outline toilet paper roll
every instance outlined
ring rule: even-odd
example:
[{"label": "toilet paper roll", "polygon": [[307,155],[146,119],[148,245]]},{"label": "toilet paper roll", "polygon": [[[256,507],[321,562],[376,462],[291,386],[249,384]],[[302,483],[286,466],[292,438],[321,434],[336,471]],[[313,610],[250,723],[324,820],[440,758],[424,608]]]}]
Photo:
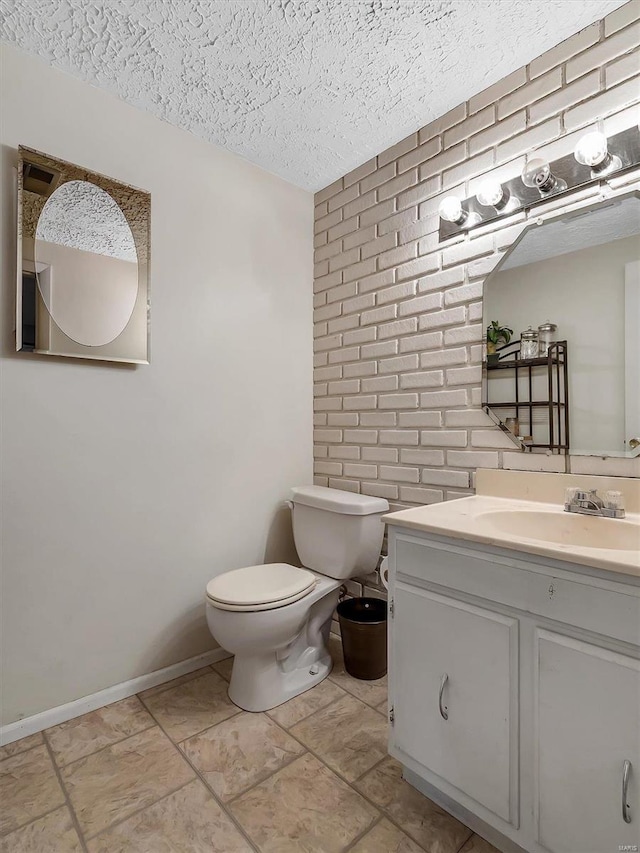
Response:
[{"label": "toilet paper roll", "polygon": [[382,559],[379,570],[381,581],[387,591],[389,587],[388,582],[388,574],[389,570],[388,561],[389,559],[387,555]]}]

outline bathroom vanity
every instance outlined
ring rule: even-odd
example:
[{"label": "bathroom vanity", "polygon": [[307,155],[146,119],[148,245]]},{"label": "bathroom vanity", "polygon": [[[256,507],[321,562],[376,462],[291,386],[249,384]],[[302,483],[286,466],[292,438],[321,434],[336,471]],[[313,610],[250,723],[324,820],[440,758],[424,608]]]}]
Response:
[{"label": "bathroom vanity", "polygon": [[[504,851],[526,850],[532,853],[601,853],[638,850],[640,843],[640,529],[634,492],[625,521],[577,516],[563,512],[564,486],[598,478],[478,471],[476,497],[388,514],[390,568],[389,699],[390,753],[404,765],[406,780]],[[550,491],[558,493],[558,503],[544,502]]]}]

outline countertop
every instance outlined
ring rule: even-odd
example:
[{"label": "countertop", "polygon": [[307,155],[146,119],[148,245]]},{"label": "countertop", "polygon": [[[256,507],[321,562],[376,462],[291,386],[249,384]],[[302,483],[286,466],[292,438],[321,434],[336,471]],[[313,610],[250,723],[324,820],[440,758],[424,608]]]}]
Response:
[{"label": "countertop", "polygon": [[[640,579],[640,513],[628,513],[625,519],[608,519],[565,512],[561,505],[484,495],[476,495],[445,502],[408,509],[386,514],[382,519],[389,525],[506,548],[633,576]],[[590,547],[529,537],[525,534],[515,534],[497,530],[488,513],[514,513],[523,511],[554,514],[558,525],[562,526],[565,519],[567,528],[571,526],[574,536],[584,529],[592,538],[602,531],[604,541],[611,539],[619,528],[611,525],[625,525],[624,536],[634,542],[637,533],[637,547],[627,550],[608,547]]]}]

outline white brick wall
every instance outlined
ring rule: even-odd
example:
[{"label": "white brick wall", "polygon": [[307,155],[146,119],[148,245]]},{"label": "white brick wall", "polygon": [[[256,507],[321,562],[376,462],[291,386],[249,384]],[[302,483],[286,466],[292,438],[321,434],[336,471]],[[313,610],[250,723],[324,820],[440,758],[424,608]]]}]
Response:
[{"label": "white brick wall", "polygon": [[[640,0],[634,0],[591,26],[316,194],[315,245],[316,483],[386,497],[397,507],[444,500],[470,493],[477,466],[562,471],[640,476],[640,461],[518,454],[480,408],[482,317],[482,281],[524,227],[527,218],[523,213],[439,244],[437,207],[444,191],[468,196],[487,172],[506,179],[520,174],[526,151],[535,146],[552,158],[571,153],[580,130],[602,116],[610,133],[637,122],[640,98]],[[536,209],[535,217],[593,201],[595,190],[587,190]],[[621,180],[624,190],[640,184],[638,172],[634,184]]]}]

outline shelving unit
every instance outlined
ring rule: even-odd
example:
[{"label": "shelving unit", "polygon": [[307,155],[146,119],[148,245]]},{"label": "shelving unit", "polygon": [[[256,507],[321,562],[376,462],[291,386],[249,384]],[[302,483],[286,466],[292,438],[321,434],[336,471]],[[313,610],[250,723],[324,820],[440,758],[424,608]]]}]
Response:
[{"label": "shelving unit", "polygon": [[[547,356],[529,359],[520,358],[520,340],[516,340],[498,350],[499,359],[496,363],[484,363],[483,378],[483,408],[505,432],[511,435],[504,422],[493,410],[512,410],[520,423],[520,435],[532,435],[534,441],[525,445],[516,438],[515,442],[524,450],[546,449],[559,454],[566,454],[569,449],[569,416],[567,346],[566,340],[551,343]],[[514,399],[493,401],[491,397],[491,379],[510,371],[513,376]],[[541,425],[534,423],[533,410],[545,408],[549,414],[546,421],[548,442],[536,441],[535,431]],[[534,375],[546,373],[546,398],[534,399]],[[524,396],[522,395],[521,380],[524,374]]]}]

